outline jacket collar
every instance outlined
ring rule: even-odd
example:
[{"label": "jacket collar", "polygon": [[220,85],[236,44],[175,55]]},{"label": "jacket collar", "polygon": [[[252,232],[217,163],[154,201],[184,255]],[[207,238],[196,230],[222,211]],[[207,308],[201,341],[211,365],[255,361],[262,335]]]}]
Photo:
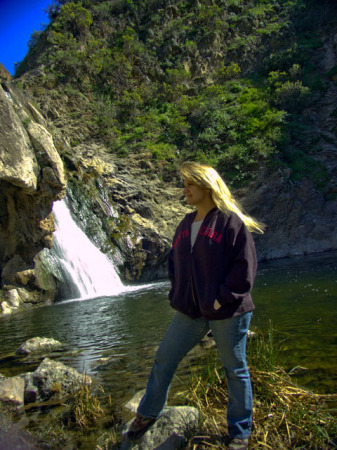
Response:
[{"label": "jacket collar", "polygon": [[[218,213],[219,209],[216,207],[215,207],[209,211],[208,212],[204,218],[203,221],[204,222],[209,218],[213,216],[217,211]],[[197,213],[197,211],[193,211],[195,212],[191,213],[190,219],[190,223],[192,223],[193,222],[195,217]]]}]

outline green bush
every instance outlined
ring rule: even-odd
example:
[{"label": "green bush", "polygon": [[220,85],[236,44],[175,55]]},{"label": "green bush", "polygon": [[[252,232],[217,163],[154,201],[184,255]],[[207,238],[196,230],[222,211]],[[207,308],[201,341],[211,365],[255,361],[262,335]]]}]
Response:
[{"label": "green bush", "polygon": [[93,21],[91,13],[86,9],[79,3],[68,2],[62,6],[59,14],[56,21],[52,25],[56,32],[69,32],[72,36],[80,39],[84,37],[88,32],[91,25]]},{"label": "green bush", "polygon": [[276,103],[282,108],[288,111],[293,112],[300,112],[307,103],[308,98],[310,94],[310,88],[303,86],[302,81],[297,81],[293,82],[291,81],[287,81],[280,86],[276,88],[275,92],[276,98]]}]

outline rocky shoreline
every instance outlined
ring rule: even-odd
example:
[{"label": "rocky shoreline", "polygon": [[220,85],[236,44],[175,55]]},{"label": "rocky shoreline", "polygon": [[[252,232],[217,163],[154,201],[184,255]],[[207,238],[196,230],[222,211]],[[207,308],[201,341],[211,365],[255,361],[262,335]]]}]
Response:
[{"label": "rocky shoreline", "polygon": [[4,403],[8,406],[10,410],[18,411],[22,408],[26,408],[30,405],[53,400],[58,401],[78,389],[81,383],[91,384],[91,380],[89,376],[85,375],[81,375],[78,371],[61,363],[44,356],[59,350],[63,348],[61,343],[51,338],[40,338],[36,337],[29,340],[22,344],[16,351],[16,355],[23,355],[27,357],[33,357],[42,360],[34,372],[29,372],[11,377],[6,377],[0,374],[0,402]]},{"label": "rocky shoreline", "polygon": [[[59,362],[55,361],[44,355],[62,350],[62,343],[53,339],[36,337],[25,342],[17,349],[16,354],[26,356],[43,358],[35,371],[26,373],[11,377],[6,377],[0,374],[0,448],[9,448],[13,450],[22,448],[35,450],[49,447],[47,442],[40,442],[38,438],[27,432],[21,424],[25,424],[24,415],[30,411],[37,411],[49,408],[67,406],[63,403],[70,394],[75,394],[84,385],[91,385],[92,379],[87,375],[81,374],[76,370]],[[199,413],[196,408],[187,406],[171,406],[165,408],[164,412],[148,432],[136,439],[127,435],[130,422],[126,422],[121,430],[121,444],[120,449],[124,450],[129,449],[156,448],[163,445],[166,450],[181,448],[185,445],[192,432],[198,427]],[[133,397],[124,407],[134,413],[137,408],[142,392]]]},{"label": "rocky shoreline", "polygon": [[[184,403],[194,406],[167,406],[160,417],[141,436],[133,436],[128,433],[129,426],[143,393],[139,392],[125,404],[113,410],[110,395],[108,409],[100,403],[94,389],[95,380],[78,372],[74,369],[51,359],[53,352],[63,351],[59,342],[43,338],[33,338],[22,345],[16,353],[27,358],[42,359],[36,370],[11,377],[0,376],[0,448],[14,450],[41,450],[49,448],[98,448],[126,450],[140,450],[157,449],[170,450],[214,447],[226,449],[229,441],[228,431],[224,423],[227,401],[226,384],[221,381],[215,365],[209,361],[208,369],[218,376],[212,383],[205,373],[205,367],[194,367],[193,372],[195,377],[186,391],[178,393]],[[267,370],[250,366],[252,382],[256,389],[254,429],[251,438],[252,448],[260,445],[263,439],[269,448],[336,448],[336,421],[324,408],[324,403],[328,398],[335,399],[336,395],[319,395],[296,386],[291,377],[279,367]],[[262,345],[258,337],[250,341],[255,350]],[[75,412],[80,414],[75,422],[71,416],[74,411],[70,399],[76,404]],[[210,336],[206,338],[206,344],[212,344]],[[270,431],[266,440],[265,429]],[[31,417],[35,425],[31,429]],[[319,426],[322,433],[316,433]],[[257,364],[264,364],[261,359]],[[314,430],[314,441],[311,446]]]}]

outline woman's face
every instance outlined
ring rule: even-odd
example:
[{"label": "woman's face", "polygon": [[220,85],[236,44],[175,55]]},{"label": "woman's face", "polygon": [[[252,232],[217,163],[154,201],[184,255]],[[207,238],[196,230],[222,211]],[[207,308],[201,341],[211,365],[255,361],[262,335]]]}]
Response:
[{"label": "woman's face", "polygon": [[210,194],[209,190],[200,187],[193,183],[194,182],[185,178],[184,181],[184,193],[186,200],[189,205],[192,205],[197,206],[209,200]]}]

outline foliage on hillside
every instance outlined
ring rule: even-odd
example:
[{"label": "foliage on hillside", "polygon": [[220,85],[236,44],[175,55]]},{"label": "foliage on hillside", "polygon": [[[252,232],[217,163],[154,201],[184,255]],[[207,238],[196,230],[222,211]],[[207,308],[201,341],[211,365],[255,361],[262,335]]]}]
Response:
[{"label": "foliage on hillside", "polygon": [[[325,169],[314,163],[306,149],[289,150],[292,140],[308,133],[308,127],[300,113],[324,90],[324,80],[310,60],[311,54],[323,44],[314,29],[321,19],[325,21],[330,2],[319,2],[319,15],[316,1],[294,0],[127,0],[101,1],[97,0],[67,1],[56,0],[50,7],[51,24],[41,35],[17,70],[17,77],[38,64],[44,64],[44,75],[42,83],[75,99],[86,98],[78,112],[69,113],[69,121],[85,123],[91,139],[103,141],[110,152],[125,157],[131,152],[148,154],[159,167],[165,168],[164,175],[169,178],[176,162],[188,158],[210,163],[218,168],[229,182],[238,185],[249,181],[260,167],[277,157],[278,163],[293,167],[311,168],[318,184],[324,184]],[[303,174],[295,169],[294,174],[299,177]],[[80,143],[81,136],[73,144]]]}]

